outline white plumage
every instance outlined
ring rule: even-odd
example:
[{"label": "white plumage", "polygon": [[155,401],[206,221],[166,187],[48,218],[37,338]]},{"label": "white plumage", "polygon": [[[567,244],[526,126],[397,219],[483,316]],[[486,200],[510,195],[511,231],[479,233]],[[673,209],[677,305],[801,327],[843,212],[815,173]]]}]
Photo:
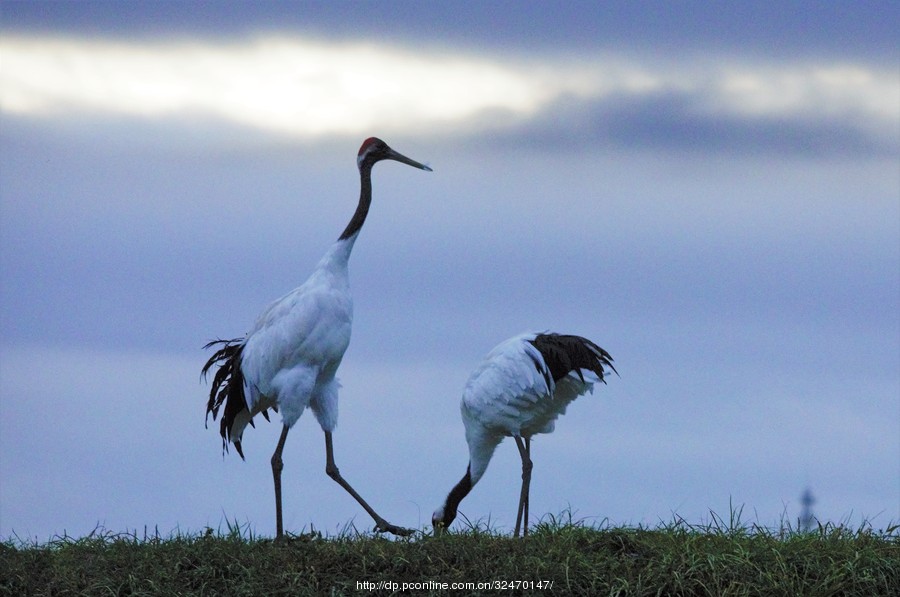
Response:
[{"label": "white plumage", "polygon": [[[335,374],[350,340],[353,307],[348,274],[348,258],[353,245],[354,237],[335,244],[322,259],[304,284],[271,304],[259,317],[247,337],[242,360],[245,394],[250,416],[271,406],[271,397],[276,397],[283,424],[292,427],[307,407],[311,408],[324,431],[333,431],[337,421],[337,382]],[[234,425],[231,432],[233,442],[241,441],[243,428]]]},{"label": "white plumage", "polygon": [[461,413],[469,449],[469,465],[463,478],[451,491],[444,503],[435,511],[432,521],[436,529],[447,528],[455,518],[459,503],[482,477],[498,444],[508,435],[515,439],[523,464],[522,485],[515,532],[517,537],[523,516],[527,535],[528,495],[532,465],[530,457],[530,438],[535,434],[553,432],[557,418],[575,398],[593,390],[594,383],[604,382],[605,367],[615,371],[609,354],[591,341],[579,336],[531,332],[510,338],[493,349],[471,375],[465,387],[461,403]]},{"label": "white plumage", "polygon": [[427,171],[431,169],[396,152],[379,139],[371,137],[363,142],[357,158],[360,175],[360,199],[354,215],[341,235],[319,262],[310,277],[299,287],[269,305],[262,313],[249,333],[242,339],[210,342],[206,347],[221,345],[202,369],[205,375],[213,365],[219,364],[211,389],[206,413],[215,419],[221,406],[225,405],[220,428],[224,449],[231,441],[243,459],[242,443],[243,433],[257,413],[268,419],[268,408],[281,413],[283,430],[272,459],[273,478],[275,489],[277,538],[283,537],[281,490],[282,451],[288,432],[307,407],[312,410],[325,434],[326,452],[326,472],[358,501],[375,520],[376,530],[408,535],[407,530],[388,523],[373,510],[341,476],[333,458],[332,434],[337,422],[339,385],[335,375],[350,340],[353,308],[348,275],[348,263],[352,249],[368,213],[371,200],[371,169],[380,160],[395,160]]}]

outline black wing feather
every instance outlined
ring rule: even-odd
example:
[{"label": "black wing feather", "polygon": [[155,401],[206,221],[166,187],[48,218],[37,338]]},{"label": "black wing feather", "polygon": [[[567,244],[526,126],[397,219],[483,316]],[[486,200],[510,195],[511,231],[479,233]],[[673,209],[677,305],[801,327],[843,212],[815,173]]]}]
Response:
[{"label": "black wing feather", "polygon": [[588,339],[575,335],[565,335],[553,333],[537,334],[531,343],[541,354],[552,378],[555,383],[574,371],[582,381],[585,381],[581,369],[591,370],[602,382],[607,372],[605,368],[617,373],[612,363],[613,359],[606,351]]},{"label": "black wing feather", "polygon": [[[223,345],[210,358],[201,370],[201,374],[205,379],[209,371],[214,365],[219,364],[211,386],[206,415],[207,423],[210,413],[215,422],[220,408],[224,405],[224,410],[220,426],[220,434],[223,440],[223,450],[227,452],[227,444],[230,438],[231,428],[238,413],[248,409],[244,392],[244,382],[241,367],[241,356],[245,344],[244,339],[220,340],[208,342],[203,349],[208,349],[217,345]],[[235,447],[239,454],[243,458],[240,442],[235,442]]]}]

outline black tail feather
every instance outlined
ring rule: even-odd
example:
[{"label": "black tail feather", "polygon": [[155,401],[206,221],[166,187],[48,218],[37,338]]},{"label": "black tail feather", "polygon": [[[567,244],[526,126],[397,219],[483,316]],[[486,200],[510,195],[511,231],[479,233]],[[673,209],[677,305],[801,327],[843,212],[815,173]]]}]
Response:
[{"label": "black tail feather", "polygon": [[[205,380],[208,372],[214,365],[219,364],[212,383],[206,413],[207,425],[210,413],[215,422],[220,408],[224,405],[224,410],[220,426],[220,434],[223,440],[223,451],[227,451],[229,441],[231,437],[231,429],[238,413],[248,409],[244,392],[244,382],[241,367],[241,358],[244,345],[244,339],[210,341],[203,348],[208,349],[217,345],[223,345],[210,358],[202,368],[201,375]],[[234,443],[239,455],[244,458],[239,441]]]},{"label": "black tail feather", "polygon": [[586,369],[594,372],[601,381],[605,381],[606,367],[618,374],[612,363],[613,359],[607,352],[588,339],[579,336],[549,333],[537,335],[531,343],[542,355],[553,381],[557,382],[571,372],[575,372],[584,381],[581,370]]}]

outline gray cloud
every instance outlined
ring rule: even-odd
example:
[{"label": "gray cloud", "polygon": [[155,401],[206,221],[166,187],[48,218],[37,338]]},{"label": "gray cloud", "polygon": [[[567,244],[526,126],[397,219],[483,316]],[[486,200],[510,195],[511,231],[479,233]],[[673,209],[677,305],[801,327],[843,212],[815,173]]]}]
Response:
[{"label": "gray cloud", "polygon": [[895,1],[867,1],[865,9],[830,4],[747,2],[734,6],[719,6],[713,12],[705,2],[654,3],[577,1],[550,8],[540,2],[493,2],[491,6],[461,5],[434,6],[412,1],[393,2],[390,6],[368,9],[355,2],[299,3],[285,10],[285,5],[232,3],[227,7],[186,5],[175,1],[122,5],[111,0],[72,3],[4,2],[3,28],[34,31],[52,30],[101,35],[184,37],[198,34],[239,37],[270,29],[301,31],[327,37],[384,39],[393,41],[506,49],[516,47],[541,51],[580,51],[608,47],[655,48],[667,52],[723,50],[749,52],[764,56],[829,55],[833,58],[874,57],[892,60],[896,50],[895,24],[900,16]]},{"label": "gray cloud", "polygon": [[900,151],[898,136],[890,133],[895,124],[887,124],[887,130],[845,120],[818,118],[800,115],[786,116],[755,116],[713,113],[702,106],[703,98],[687,93],[667,92],[642,96],[624,95],[588,101],[567,97],[548,106],[532,119],[495,134],[492,138],[501,147],[537,145],[562,151],[583,150],[602,148],[719,154],[723,152],[738,155],[860,158],[897,156]]}]

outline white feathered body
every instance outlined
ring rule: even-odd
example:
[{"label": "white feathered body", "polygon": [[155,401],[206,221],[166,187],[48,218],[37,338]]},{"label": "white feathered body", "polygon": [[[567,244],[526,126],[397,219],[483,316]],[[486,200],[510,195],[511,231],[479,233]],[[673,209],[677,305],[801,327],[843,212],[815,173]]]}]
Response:
[{"label": "white feathered body", "polygon": [[261,314],[247,337],[241,360],[241,368],[248,411],[240,412],[231,430],[232,441],[240,441],[244,429],[253,417],[271,407],[280,413],[284,424],[291,428],[307,407],[311,407],[324,431],[333,431],[337,421],[339,384],[335,375],[350,341],[353,311],[348,272],[348,261],[356,236],[337,241],[320,261],[311,275],[302,285],[269,305]]},{"label": "white feathered body", "polygon": [[593,390],[593,384],[601,380],[591,370],[581,369],[581,377],[574,371],[554,383],[547,363],[538,349],[531,342],[540,334],[531,332],[513,337],[496,346],[471,375],[465,387],[461,403],[461,412],[470,453],[471,481],[474,486],[483,474],[497,445],[507,436],[530,437],[535,434],[552,432],[557,419],[574,399]]},{"label": "white feathered body", "polygon": [[[348,262],[355,241],[367,217],[372,197],[371,170],[381,160],[393,160],[430,172],[429,167],[396,152],[380,139],[370,137],[364,141],[357,156],[360,179],[360,198],[356,210],[341,235],[319,262],[311,275],[301,286],[270,304],[258,318],[254,326],[244,338],[210,341],[204,348],[218,347],[200,371],[205,376],[212,368],[216,369],[207,404],[207,421],[210,414],[214,420],[224,406],[220,427],[224,450],[232,443],[243,458],[241,442],[243,431],[257,413],[268,417],[268,408],[281,412],[286,434],[307,407],[312,409],[329,441],[337,420],[337,397],[339,385],[335,375],[350,341],[353,308],[348,275]],[[280,456],[284,439],[275,453]]]}]

